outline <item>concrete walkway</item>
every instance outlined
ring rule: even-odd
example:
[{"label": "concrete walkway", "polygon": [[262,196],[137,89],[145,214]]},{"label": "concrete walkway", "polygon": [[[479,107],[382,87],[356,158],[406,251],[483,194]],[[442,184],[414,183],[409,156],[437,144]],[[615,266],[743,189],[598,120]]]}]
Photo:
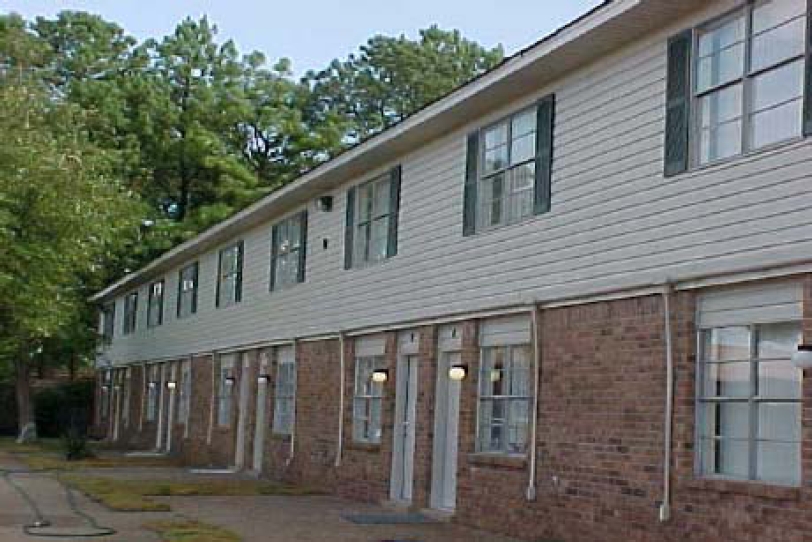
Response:
[{"label": "concrete walkway", "polygon": [[[55,539],[23,534],[23,526],[34,522],[37,516],[31,505],[15,488],[11,482],[18,484],[32,500],[52,526],[40,532],[66,534],[66,540],[79,541],[100,540],[114,542],[140,542],[159,541],[159,536],[142,528],[145,522],[166,519],[192,519],[227,528],[240,535],[244,542],[512,542],[507,538],[446,523],[391,525],[358,525],[343,518],[348,515],[390,513],[381,507],[357,503],[329,496],[169,497],[156,499],[170,504],[172,512],[157,513],[135,512],[114,512],[76,492],[72,492],[75,508],[71,506],[65,489],[53,473],[21,473],[0,479],[0,542],[29,542]],[[127,468],[123,469],[94,469],[81,472],[94,476],[108,476],[121,479],[205,480],[214,476],[196,475],[179,468]],[[116,535],[91,538],[80,535],[92,533],[94,529],[82,513],[91,515],[100,526],[111,527],[117,531]],[[11,455],[0,451],[0,469],[7,471],[24,471],[25,467]]]}]

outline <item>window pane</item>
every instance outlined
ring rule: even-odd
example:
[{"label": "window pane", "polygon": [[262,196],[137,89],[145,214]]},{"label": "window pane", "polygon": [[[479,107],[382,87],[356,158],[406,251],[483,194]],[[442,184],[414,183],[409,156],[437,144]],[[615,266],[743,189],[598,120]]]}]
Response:
[{"label": "window pane", "polygon": [[487,150],[506,145],[507,141],[507,123],[502,123],[485,130],[485,149]]},{"label": "window pane", "polygon": [[782,484],[796,485],[800,484],[800,444],[794,443],[759,442],[757,446],[757,479]]},{"label": "window pane", "polygon": [[742,86],[739,84],[703,97],[699,100],[700,136],[699,157],[701,164],[735,155],[741,153],[742,135],[742,124],[741,120],[742,106]]},{"label": "window pane", "polygon": [[802,120],[802,102],[800,98],[785,105],[753,115],[751,126],[751,145],[753,149],[801,136]]},{"label": "window pane", "polygon": [[804,51],[805,18],[801,18],[754,37],[752,44],[752,70],[757,71],[793,57],[802,55]]},{"label": "window pane", "polygon": [[510,404],[510,423],[508,429],[508,453],[524,453],[526,446],[528,423],[529,400],[521,399],[523,400],[513,400]]},{"label": "window pane", "polygon": [[806,14],[806,0],[778,0],[776,1],[762,2],[754,8],[752,25],[754,34],[759,34],[765,31],[780,25],[796,17]]},{"label": "window pane", "polygon": [[799,399],[801,396],[801,372],[789,361],[772,361],[759,363],[758,368],[758,395],[765,398],[774,399]]},{"label": "window pane", "polygon": [[513,140],[511,150],[511,163],[514,164],[520,163],[534,158],[536,154],[536,138],[534,133]]},{"label": "window pane", "polygon": [[750,407],[748,402],[709,402],[701,405],[702,425],[701,430],[702,436],[706,438],[719,437],[739,439],[748,439],[750,435],[749,429]]},{"label": "window pane", "polygon": [[378,261],[383,260],[387,257],[388,237],[388,232],[389,222],[388,217],[384,217],[375,220],[372,224],[372,229],[369,252],[369,261]]},{"label": "window pane", "polygon": [[704,367],[705,380],[704,397],[748,398],[751,394],[750,379],[750,373],[751,367],[749,362],[737,362],[733,363],[707,363]]},{"label": "window pane", "polygon": [[746,327],[727,327],[725,328],[715,328],[704,332],[704,344],[703,353],[704,359],[708,361],[731,360],[749,360],[751,356],[750,349],[750,330]]},{"label": "window pane", "polygon": [[758,439],[768,440],[796,442],[801,441],[801,407],[800,403],[760,403],[758,406]]},{"label": "window pane", "polygon": [[484,173],[487,174],[502,169],[508,165],[508,149],[507,144],[506,145],[485,151]]},{"label": "window pane", "polygon": [[379,181],[374,184],[374,216],[377,217],[387,215],[389,211],[390,191],[390,181],[388,177],[380,181]]},{"label": "window pane", "polygon": [[715,457],[711,467],[711,473],[737,478],[745,479],[749,479],[749,445],[747,441],[737,440],[723,440],[714,442]]},{"label": "window pane", "polygon": [[534,189],[535,181],[535,163],[532,162],[516,167],[510,170],[510,196],[508,208],[508,219],[512,222],[516,222],[533,214]]},{"label": "window pane", "polygon": [[744,17],[740,16],[719,27],[700,34],[699,41],[699,57],[697,69],[697,91],[702,92],[719,85],[730,82],[742,76],[744,64]]},{"label": "window pane", "polygon": [[526,397],[530,396],[529,356],[528,348],[524,347],[512,347],[512,362],[510,376],[510,385],[509,392],[510,396]]},{"label": "window pane", "polygon": [[504,174],[499,174],[492,177],[484,179],[480,182],[480,192],[481,196],[478,219],[478,223],[481,228],[485,228],[501,224],[503,220],[502,215],[504,183]]},{"label": "window pane", "polygon": [[380,397],[370,400],[370,411],[369,437],[372,442],[377,443],[381,440],[382,427],[381,420],[382,401]]},{"label": "window pane", "polygon": [[360,186],[358,189],[358,222],[365,222],[370,220],[372,214],[373,196],[372,192],[373,188],[372,184],[370,183]]},{"label": "window pane", "polygon": [[796,323],[786,323],[760,326],[758,330],[758,357],[761,359],[790,359],[793,353],[802,341],[802,332],[801,325]]}]

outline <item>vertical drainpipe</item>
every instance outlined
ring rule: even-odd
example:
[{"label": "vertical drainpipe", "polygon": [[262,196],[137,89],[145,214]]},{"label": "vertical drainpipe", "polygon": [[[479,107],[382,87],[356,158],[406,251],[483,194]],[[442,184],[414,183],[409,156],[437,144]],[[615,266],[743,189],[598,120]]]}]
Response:
[{"label": "vertical drainpipe", "polygon": [[345,353],[345,337],[344,332],[339,332],[339,344],[340,350],[339,363],[340,367],[339,384],[339,407],[338,430],[338,435],[337,450],[335,462],[335,467],[341,466],[343,447],[344,417],[344,407]]},{"label": "vertical drainpipe", "polygon": [[671,516],[671,466],[672,444],[672,426],[674,394],[673,335],[671,317],[671,299],[673,288],[670,282],[665,284],[662,294],[663,298],[666,369],[666,394],[664,440],[663,497],[659,512],[659,522],[668,522]]},{"label": "vertical drainpipe", "polygon": [[141,400],[139,418],[139,433],[143,432],[143,425],[144,421],[146,400],[147,390],[147,366],[144,362],[142,365],[142,384],[140,396]]},{"label": "vertical drainpipe", "polygon": [[298,359],[298,342],[295,338],[292,342],[292,351],[294,364],[293,377],[293,415],[290,438],[289,451],[288,457],[285,464],[289,466],[293,460],[295,451],[295,447],[296,427],[297,423],[296,416],[296,405],[298,398],[298,392],[297,388],[298,378],[298,370],[299,366]]},{"label": "vertical drainpipe", "polygon": [[538,410],[539,400],[540,354],[539,338],[538,327],[538,310],[534,302],[531,309],[531,338],[533,346],[533,358],[534,362],[533,397],[530,442],[530,450],[529,473],[528,485],[526,491],[526,499],[531,502],[536,500],[536,465]]},{"label": "vertical drainpipe", "polygon": [[158,385],[158,420],[156,436],[156,443],[155,447],[156,451],[160,451],[163,446],[164,416],[164,401],[165,403],[164,395],[166,384],[166,365],[162,364],[160,367],[159,374],[160,382]]},{"label": "vertical drainpipe", "polygon": [[[173,428],[176,416],[175,411],[176,407],[177,367],[177,362],[173,362],[170,373],[169,380],[174,386],[167,391],[169,395],[168,400],[168,406],[166,448],[167,453],[171,452],[173,433]],[[164,385],[168,387],[168,382]]]}]

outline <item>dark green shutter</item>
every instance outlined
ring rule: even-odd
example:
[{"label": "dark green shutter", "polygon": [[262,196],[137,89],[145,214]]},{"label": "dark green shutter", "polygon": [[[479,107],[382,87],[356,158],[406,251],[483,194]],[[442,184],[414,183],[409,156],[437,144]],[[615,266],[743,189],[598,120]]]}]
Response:
[{"label": "dark green shutter", "polygon": [[806,46],[806,58],[804,108],[804,124],[803,128],[805,136],[812,136],[812,0],[809,0],[807,4],[807,23]]},{"label": "dark green shutter", "polygon": [[269,290],[274,291],[276,283],[276,264],[278,256],[279,234],[279,224],[272,226],[271,247],[270,272]]},{"label": "dark green shutter", "polygon": [[217,278],[216,283],[216,292],[215,303],[216,307],[220,308],[220,298],[221,288],[222,272],[222,268],[223,254],[224,250],[220,250],[218,254]]},{"label": "dark green shutter", "polygon": [[176,301],[176,318],[180,318],[181,314],[181,302],[182,298],[183,278],[184,270],[187,268],[182,268],[178,273],[178,281]]},{"label": "dark green shutter", "polygon": [[553,155],[555,114],[555,95],[548,95],[539,101],[537,108],[536,166],[535,177],[534,204],[534,213],[538,215],[551,211],[551,190]]},{"label": "dark green shutter", "polygon": [[473,235],[476,231],[476,221],[478,194],[477,196],[478,180],[479,154],[479,132],[476,131],[469,134],[467,140],[466,175],[465,179],[463,203],[463,235],[468,236]]},{"label": "dark green shutter", "polygon": [[194,286],[191,305],[191,313],[195,314],[197,310],[198,291],[199,277],[199,262],[195,262],[193,265],[193,278]]},{"label": "dark green shutter", "polygon": [[305,282],[306,272],[307,235],[308,223],[308,215],[307,210],[303,210],[300,214],[299,220],[300,232],[300,243],[298,267],[298,274],[297,281],[301,283]]},{"label": "dark green shutter", "polygon": [[344,269],[351,269],[353,264],[354,221],[355,197],[356,188],[352,187],[347,191],[346,206],[345,242],[344,243]]},{"label": "dark green shutter", "polygon": [[402,169],[401,165],[396,165],[390,172],[390,191],[388,235],[387,254],[387,259],[396,255],[398,250],[398,229],[401,187]]},{"label": "dark green shutter", "polygon": [[666,107],[665,157],[664,170],[665,177],[676,175],[687,170],[689,165],[689,137],[691,90],[691,53],[693,37],[692,31],[689,30],[671,38],[668,43],[668,53]]},{"label": "dark green shutter", "polygon": [[237,273],[235,282],[234,301],[239,303],[242,299],[243,266],[244,254],[244,241],[240,241],[238,244],[237,265]]}]

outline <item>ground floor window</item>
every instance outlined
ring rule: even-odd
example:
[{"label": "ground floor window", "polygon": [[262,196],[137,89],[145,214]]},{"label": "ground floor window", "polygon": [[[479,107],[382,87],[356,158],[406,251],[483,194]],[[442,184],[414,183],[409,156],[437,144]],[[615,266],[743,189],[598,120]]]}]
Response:
[{"label": "ground floor window", "polygon": [[700,344],[697,417],[699,445],[699,467],[703,475],[790,485],[799,485],[801,472],[801,373],[791,364],[790,357],[803,337],[800,323],[769,324],[708,328],[699,332]]},{"label": "ground floor window", "polygon": [[374,371],[385,368],[385,362],[383,356],[371,356],[356,358],[355,375],[355,383],[353,409],[353,440],[356,442],[377,444],[381,442],[383,384],[372,381]]},{"label": "ground floor window", "polygon": [[482,348],[479,378],[479,394],[477,451],[484,453],[523,454],[526,450],[531,398],[530,378],[529,345],[519,346],[495,346]]},{"label": "ground floor window", "polygon": [[273,432],[282,435],[290,435],[293,429],[295,413],[295,359],[292,347],[278,349],[277,368],[277,374],[274,401],[273,424]]},{"label": "ground floor window", "polygon": [[233,374],[234,366],[234,359],[230,357],[221,359],[219,371],[217,391],[218,391],[217,403],[218,407],[218,426],[231,426],[231,418],[235,379]]}]

